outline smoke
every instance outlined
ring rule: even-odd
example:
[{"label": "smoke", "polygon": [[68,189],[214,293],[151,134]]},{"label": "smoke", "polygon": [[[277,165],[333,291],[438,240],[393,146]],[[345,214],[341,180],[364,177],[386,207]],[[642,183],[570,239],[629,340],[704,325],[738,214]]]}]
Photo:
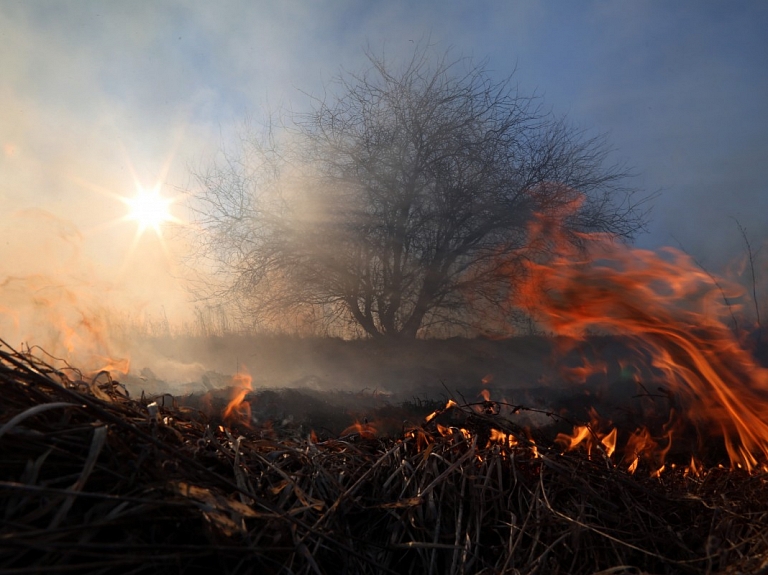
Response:
[{"label": "smoke", "polygon": [[[731,215],[744,225],[757,251],[766,235],[766,92],[765,7],[718,8],[604,5],[570,7],[496,2],[479,8],[390,2],[325,6],[302,3],[231,2],[221,7],[208,2],[98,3],[10,2],[0,7],[0,70],[0,289],[0,337],[17,346],[24,342],[41,345],[53,353],[97,367],[102,356],[131,357],[134,372],[150,365],[159,379],[194,379],[201,367],[177,350],[162,364],[151,348],[138,349],[132,334],[179,333],[196,320],[178,261],[188,247],[171,234],[165,236],[167,251],[151,232],[135,242],[135,224],[120,221],[126,209],[113,195],[133,195],[136,182],[151,188],[159,179],[167,191],[188,186],[188,164],[203,163],[232,139],[232,129],[246,114],[304,100],[297,89],[322,97],[322,85],[342,67],[355,71],[363,63],[366,44],[395,61],[422,39],[483,59],[503,77],[516,67],[521,89],[541,92],[555,113],[569,113],[575,123],[608,135],[619,156],[639,173],[638,186],[651,193],[660,190],[649,235],[640,238],[640,247],[681,246],[713,273],[744,257],[744,244]],[[234,374],[236,361],[222,362],[216,368]],[[745,280],[746,266],[733,266]]]},{"label": "smoke", "polygon": [[[0,215],[0,337],[16,348],[26,345],[41,347],[45,352],[86,370],[98,370],[119,360],[130,360],[132,353],[131,335],[135,336],[139,325],[152,316],[165,318],[166,324],[183,323],[188,305],[180,278],[174,276],[175,269],[164,250],[142,244],[159,243],[159,238],[147,237],[139,241],[132,257],[125,251],[112,262],[88,255],[103,238],[98,231],[86,235],[71,222],[38,207]],[[107,251],[107,258],[117,254]]]}]

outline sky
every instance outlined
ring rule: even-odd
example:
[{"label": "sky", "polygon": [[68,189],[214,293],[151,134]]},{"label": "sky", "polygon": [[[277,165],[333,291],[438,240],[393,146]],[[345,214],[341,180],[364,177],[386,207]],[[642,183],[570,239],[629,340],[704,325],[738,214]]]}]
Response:
[{"label": "sky", "polygon": [[[654,249],[668,245],[684,248],[705,266],[716,271],[744,253],[738,220],[756,247],[768,236],[768,1],[473,1],[221,1],[0,0],[0,290],[0,313],[15,330],[27,320],[19,310],[29,305],[35,310],[103,306],[131,315],[186,321],[193,311],[179,262],[186,248],[177,238],[148,231],[137,238],[135,222],[124,220],[128,208],[117,196],[131,197],[139,186],[159,186],[169,198],[194,185],[191,172],[208,164],[222,148],[231,147],[244,119],[282,108],[303,109],[340,71],[364,69],[366,47],[395,61],[406,56],[425,38],[439,50],[483,60],[495,78],[513,77],[522,92],[539,94],[546,106],[589,134],[606,134],[615,161],[624,162],[636,175],[630,183],[643,195],[655,195],[648,233],[637,238],[637,246]],[[188,216],[181,198],[171,209],[182,222]]]}]

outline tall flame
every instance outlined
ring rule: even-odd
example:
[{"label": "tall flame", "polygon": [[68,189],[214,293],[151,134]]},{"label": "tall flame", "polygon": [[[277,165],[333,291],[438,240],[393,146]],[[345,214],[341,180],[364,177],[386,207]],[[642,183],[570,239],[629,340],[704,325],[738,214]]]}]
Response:
[{"label": "tall flame", "polygon": [[527,263],[528,279],[520,290],[521,302],[537,311],[539,320],[557,334],[580,338],[589,330],[628,335],[635,348],[652,357],[652,364],[663,376],[675,398],[681,403],[685,417],[706,435],[721,436],[733,467],[756,468],[759,459],[768,459],[768,370],[759,366],[721,319],[727,310],[722,302],[724,281],[714,283],[710,276],[698,269],[686,255],[669,248],[659,253],[629,248],[599,236],[584,236],[591,258],[564,243],[559,247],[563,255],[546,264],[534,262]]}]

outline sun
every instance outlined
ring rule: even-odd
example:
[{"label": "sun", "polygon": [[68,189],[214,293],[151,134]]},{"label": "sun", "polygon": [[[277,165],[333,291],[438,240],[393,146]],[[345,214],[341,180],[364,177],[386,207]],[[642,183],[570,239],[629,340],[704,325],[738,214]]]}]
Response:
[{"label": "sun", "polygon": [[138,185],[136,193],[133,197],[125,197],[120,199],[129,207],[129,212],[124,219],[135,221],[138,225],[137,234],[141,235],[148,229],[153,229],[158,236],[162,236],[161,227],[164,223],[179,221],[171,212],[171,207],[176,199],[164,197],[161,193],[159,184],[158,185],[151,189],[146,189]]},{"label": "sun", "polygon": [[184,196],[167,197],[161,192],[162,186],[158,181],[152,188],[146,188],[136,180],[135,187],[135,194],[131,196],[114,196],[127,206],[128,212],[119,220],[135,222],[137,227],[133,240],[125,256],[125,266],[132,257],[146,231],[151,229],[154,233],[159,245],[169,262],[170,254],[163,233],[164,225],[170,223],[184,225],[183,221],[175,216],[172,212],[172,206]]}]

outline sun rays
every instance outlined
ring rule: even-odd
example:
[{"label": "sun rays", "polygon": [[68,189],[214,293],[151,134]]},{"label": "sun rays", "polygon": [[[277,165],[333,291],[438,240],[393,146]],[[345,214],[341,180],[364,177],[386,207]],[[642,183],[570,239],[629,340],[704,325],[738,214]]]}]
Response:
[{"label": "sun rays", "polygon": [[129,212],[124,219],[136,221],[138,228],[137,232],[140,236],[148,229],[152,229],[158,236],[162,238],[162,225],[167,222],[181,223],[171,212],[171,207],[175,202],[175,198],[167,198],[161,194],[160,186],[156,184],[154,188],[148,190],[139,186],[135,195],[131,197],[120,197],[121,201],[128,206]]}]

